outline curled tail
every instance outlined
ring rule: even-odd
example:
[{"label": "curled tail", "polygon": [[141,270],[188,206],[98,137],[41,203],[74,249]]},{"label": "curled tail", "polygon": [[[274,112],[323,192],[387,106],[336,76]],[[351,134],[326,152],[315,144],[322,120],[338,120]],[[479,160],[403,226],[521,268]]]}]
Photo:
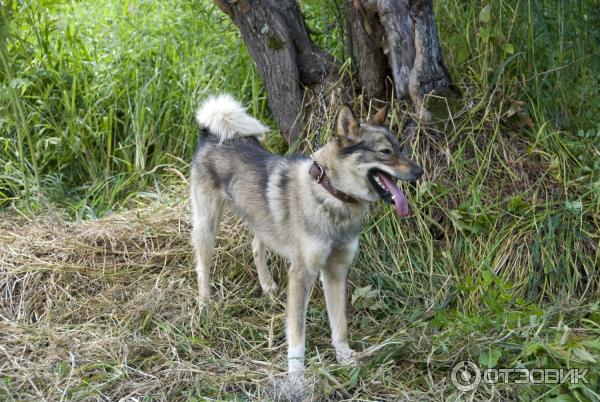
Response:
[{"label": "curled tail", "polygon": [[231,95],[225,94],[212,96],[205,100],[203,104],[198,109],[195,116],[199,125],[208,129],[210,133],[218,138],[220,142],[237,137],[250,136],[260,137],[270,129],[248,114],[239,102],[234,99]]}]

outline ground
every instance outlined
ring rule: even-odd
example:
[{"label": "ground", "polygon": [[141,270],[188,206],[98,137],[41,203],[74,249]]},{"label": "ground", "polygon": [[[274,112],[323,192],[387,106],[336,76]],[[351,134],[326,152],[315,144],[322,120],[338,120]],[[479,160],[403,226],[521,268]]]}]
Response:
[{"label": "ground", "polygon": [[[230,91],[248,107],[250,112],[275,129],[257,73],[234,26],[208,1],[173,0],[165,1],[14,2],[0,7],[0,39],[0,218],[0,400],[276,400],[285,395],[284,285],[271,297],[262,295],[252,260],[250,233],[234,216],[228,215],[219,236],[213,283],[214,302],[205,312],[199,309],[189,234],[187,175],[198,132],[191,116],[201,100],[210,94]],[[599,10],[594,1],[552,2],[505,0],[497,2],[435,2],[445,61],[461,96],[427,99],[435,120],[428,126],[411,127],[405,111],[393,104],[389,125],[426,173],[417,185],[402,184],[414,214],[401,220],[388,205],[374,204],[363,228],[359,253],[351,268],[349,295],[349,344],[358,351],[383,344],[375,354],[354,368],[335,364],[321,289],[316,287],[308,313],[307,366],[311,384],[306,397],[317,400],[518,400],[599,401],[600,347],[600,178]],[[452,382],[452,367],[467,360],[482,368],[579,368],[588,370],[580,384],[480,384],[474,391],[461,392]],[[322,44],[326,18],[341,11],[335,6],[323,13],[324,1],[301,1],[316,42]],[[349,67],[341,25],[331,32],[332,53]],[[268,261],[280,286],[286,282],[286,262],[271,255]],[[277,153],[289,152],[276,130],[267,136],[266,148]],[[373,106],[358,94],[352,106],[361,118],[372,116]],[[326,109],[323,142],[331,137],[337,108]],[[307,125],[306,153],[314,140],[314,118]]]},{"label": "ground", "polygon": [[[214,279],[214,303],[204,312],[199,309],[189,234],[189,220],[185,194],[174,190],[167,201],[117,213],[103,219],[71,223],[56,214],[31,220],[23,218],[3,219],[0,228],[1,338],[0,392],[5,400],[42,399],[92,400],[143,399],[147,400],[234,399],[262,400],[279,399],[285,374],[284,294],[281,290],[272,298],[262,294],[253,265],[248,231],[230,213],[219,236]],[[383,242],[380,231],[390,225],[396,229],[407,229],[411,224],[396,223],[394,211],[381,207],[367,226],[359,254],[351,273],[349,318],[351,344],[358,350],[385,343],[381,350],[355,368],[338,366],[329,341],[329,332],[321,289],[315,289],[308,315],[308,372],[313,384],[309,395],[315,399],[408,400],[441,400],[467,398],[451,384],[450,369],[461,360],[511,367],[597,366],[599,330],[597,305],[562,301],[519,307],[519,302],[493,288],[470,285],[485,292],[480,297],[468,289],[456,290],[463,280],[452,273],[424,272],[408,263],[395,264],[394,259],[407,262],[420,257],[405,254],[406,245],[423,241],[408,229],[392,244]],[[474,398],[513,399],[520,395],[551,395],[563,388],[551,386],[486,385],[479,388]],[[451,307],[456,297],[474,297],[482,303],[472,312]],[[269,258],[276,281],[285,283],[285,262],[277,258]],[[381,223],[382,214],[394,216],[386,226]],[[596,372],[588,380],[598,381]]]}]

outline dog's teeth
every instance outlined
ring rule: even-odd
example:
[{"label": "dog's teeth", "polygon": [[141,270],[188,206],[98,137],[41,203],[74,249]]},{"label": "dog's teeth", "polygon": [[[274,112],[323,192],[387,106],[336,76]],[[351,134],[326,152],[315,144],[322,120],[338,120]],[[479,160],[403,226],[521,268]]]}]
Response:
[{"label": "dog's teeth", "polygon": [[374,176],[374,179],[377,184],[383,190],[387,193],[390,194],[389,190],[387,188],[382,181],[378,176]]}]

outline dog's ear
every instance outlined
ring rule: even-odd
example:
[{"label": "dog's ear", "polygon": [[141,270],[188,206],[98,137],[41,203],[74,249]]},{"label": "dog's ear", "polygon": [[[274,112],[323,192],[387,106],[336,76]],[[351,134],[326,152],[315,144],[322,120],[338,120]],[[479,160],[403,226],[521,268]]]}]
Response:
[{"label": "dog's ear", "polygon": [[337,125],[337,134],[339,139],[346,140],[350,140],[358,135],[359,124],[354,115],[350,107],[346,104],[344,104],[341,109],[338,116]]},{"label": "dog's ear", "polygon": [[387,116],[389,109],[389,105],[386,103],[373,117],[370,121],[371,124],[376,125],[383,125],[387,117]]}]

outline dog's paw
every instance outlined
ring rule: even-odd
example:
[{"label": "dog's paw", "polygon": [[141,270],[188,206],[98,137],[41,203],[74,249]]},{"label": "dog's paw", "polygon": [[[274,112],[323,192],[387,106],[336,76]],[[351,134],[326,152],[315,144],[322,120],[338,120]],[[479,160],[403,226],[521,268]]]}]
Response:
[{"label": "dog's paw", "polygon": [[290,372],[288,375],[288,382],[286,387],[285,394],[290,401],[302,401],[305,399],[307,388],[307,383],[305,375],[303,371],[297,371],[295,372]]},{"label": "dog's paw", "polygon": [[212,310],[214,302],[209,298],[204,297],[200,296],[197,300],[197,302],[198,308],[200,313],[208,313]]},{"label": "dog's paw", "polygon": [[265,284],[261,284],[261,287],[263,291],[266,295],[271,295],[275,293],[277,291],[278,287],[277,283],[275,281],[271,280],[271,281]]},{"label": "dog's paw", "polygon": [[337,362],[342,365],[353,366],[357,365],[358,361],[357,357],[357,353],[347,346],[343,347],[336,348],[336,354]]}]

